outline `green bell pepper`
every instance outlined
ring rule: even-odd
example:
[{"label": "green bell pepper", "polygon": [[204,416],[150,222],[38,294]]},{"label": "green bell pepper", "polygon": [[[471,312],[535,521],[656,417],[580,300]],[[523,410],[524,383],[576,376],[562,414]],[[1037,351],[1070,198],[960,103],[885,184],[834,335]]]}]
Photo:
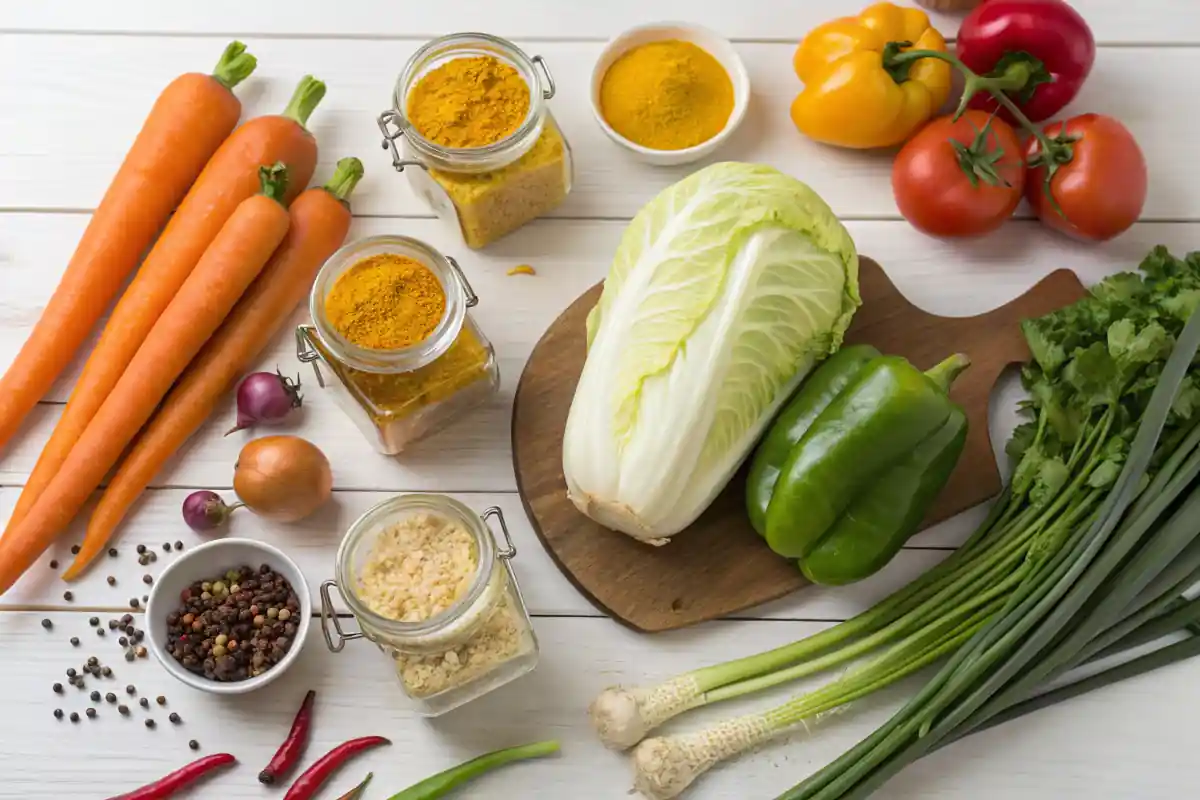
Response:
[{"label": "green bell pepper", "polygon": [[923,374],[901,357],[883,356],[868,362],[812,423],[793,448],[781,471],[767,508],[765,534],[769,546],[780,555],[803,560],[843,526],[877,522],[880,529],[900,530],[898,520],[918,512],[904,504],[887,506],[868,502],[881,482],[893,486],[892,470],[913,457],[920,446],[943,429],[957,407],[947,396],[951,382],[970,362],[964,355],[954,355]]},{"label": "green bell pepper", "polygon": [[812,372],[777,417],[755,453],[747,479],[746,490],[746,506],[752,526],[760,535],[765,536],[767,508],[782,468],[796,445],[818,416],[851,382],[868,363],[882,355],[878,350],[868,345],[850,345],[842,348],[829,357]]},{"label": "green bell pepper", "polygon": [[963,450],[968,430],[967,415],[955,406],[942,427],[884,473],[799,563],[802,572],[812,583],[824,585],[843,585],[863,579],[876,572],[888,563],[917,529],[929,508],[947,482]]}]

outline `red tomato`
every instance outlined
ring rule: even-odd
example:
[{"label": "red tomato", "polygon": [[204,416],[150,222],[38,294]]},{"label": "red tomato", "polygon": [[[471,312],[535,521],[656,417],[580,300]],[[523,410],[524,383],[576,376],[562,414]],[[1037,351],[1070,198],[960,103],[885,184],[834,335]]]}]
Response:
[{"label": "red tomato", "polygon": [[[1012,214],[1020,200],[1025,180],[1021,143],[1011,126],[983,111],[969,109],[957,121],[948,116],[933,120],[904,145],[893,164],[892,187],[899,210],[913,226],[928,234],[949,237],[976,236],[996,230]],[[986,180],[990,172],[995,183]]]},{"label": "red tomato", "polygon": [[[1044,224],[1078,239],[1098,241],[1108,240],[1128,229],[1139,217],[1146,197],[1148,177],[1144,156],[1133,136],[1121,123],[1110,117],[1097,114],[1084,114],[1046,127],[1043,131],[1052,139],[1064,131],[1069,136],[1078,138],[1072,143],[1073,155],[1068,163],[1060,165],[1050,181],[1050,193],[1058,207],[1051,203],[1045,188],[1045,166],[1028,170],[1025,192],[1030,205]],[[1033,138],[1026,155],[1032,157],[1041,151],[1040,143]]]}]

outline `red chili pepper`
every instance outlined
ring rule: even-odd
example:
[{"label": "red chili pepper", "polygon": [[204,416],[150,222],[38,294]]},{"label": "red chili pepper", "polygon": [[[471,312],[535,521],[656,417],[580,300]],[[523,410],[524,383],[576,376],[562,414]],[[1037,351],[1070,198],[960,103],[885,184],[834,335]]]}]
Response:
[{"label": "red chili pepper", "polygon": [[390,745],[390,741],[383,737],[371,736],[351,740],[335,747],[300,775],[285,794],[284,800],[310,800],[318,790],[338,768],[353,756],[364,750],[382,745]]},{"label": "red chili pepper", "polygon": [[179,769],[152,783],[130,792],[114,797],[109,800],[162,800],[170,797],[180,790],[219,768],[236,762],[235,756],[227,753],[220,753],[201,758]]},{"label": "red chili pepper", "polygon": [[288,734],[267,766],[259,773],[258,780],[265,785],[271,785],[279,778],[287,774],[296,765],[303,753],[308,741],[312,722],[312,713],[315,697],[315,691],[309,689],[295,717]]},{"label": "red chili pepper", "polygon": [[[1083,17],[1064,0],[990,0],[978,6],[964,19],[956,40],[957,55],[972,71],[988,77],[1004,78],[1008,95],[1033,122],[1042,121],[1056,114],[1078,94],[1094,63],[1096,50],[1093,34]],[[997,103],[989,93],[981,92],[971,99],[970,106],[990,112],[997,109]],[[1006,109],[1000,107],[997,114],[1011,123],[1016,122]]]}]

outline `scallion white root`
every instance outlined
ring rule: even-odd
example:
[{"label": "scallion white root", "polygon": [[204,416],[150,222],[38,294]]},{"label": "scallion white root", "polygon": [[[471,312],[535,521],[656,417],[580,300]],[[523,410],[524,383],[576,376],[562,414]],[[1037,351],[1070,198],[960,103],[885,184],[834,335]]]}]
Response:
[{"label": "scallion white root", "polygon": [[765,720],[764,716],[755,714],[728,720],[710,728],[695,733],[645,739],[633,750],[634,788],[649,800],[669,800],[679,795],[697,778],[718,762],[751,749],[770,739],[778,733]]},{"label": "scallion white root", "polygon": [[602,742],[611,749],[625,750],[640,742],[649,732],[671,718],[699,704],[702,692],[693,674],[684,674],[652,687],[611,687],[603,691],[589,707],[589,717]]}]

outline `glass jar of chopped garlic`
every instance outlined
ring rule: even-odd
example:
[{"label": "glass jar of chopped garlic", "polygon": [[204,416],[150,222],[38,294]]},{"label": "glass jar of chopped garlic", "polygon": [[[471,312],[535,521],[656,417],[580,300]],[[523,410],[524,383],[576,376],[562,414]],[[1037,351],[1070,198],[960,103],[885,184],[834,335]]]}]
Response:
[{"label": "glass jar of chopped garlic", "polygon": [[[480,515],[452,497],[435,494],[408,494],[391,498],[373,507],[351,525],[338,550],[335,579],[321,584],[322,628],[329,649],[338,653],[348,640],[363,637],[373,641],[391,660],[403,691],[419,714],[438,716],[499,687],[534,669],[538,658],[538,644],[510,562],[515,553],[501,510],[493,506]],[[331,592],[335,587],[356,619],[361,632],[347,632],[341,626]],[[487,521],[494,519],[502,531],[506,547],[500,550]]]},{"label": "glass jar of chopped garlic", "polygon": [[557,90],[548,68],[541,56],[531,57],[510,41],[483,33],[458,33],[434,39],[415,52],[395,83],[392,108],[382,113],[377,120],[395,169],[406,175],[415,193],[440,217],[455,222],[469,248],[481,248],[555,208],[569,195],[573,181],[572,150],[547,105]]}]

